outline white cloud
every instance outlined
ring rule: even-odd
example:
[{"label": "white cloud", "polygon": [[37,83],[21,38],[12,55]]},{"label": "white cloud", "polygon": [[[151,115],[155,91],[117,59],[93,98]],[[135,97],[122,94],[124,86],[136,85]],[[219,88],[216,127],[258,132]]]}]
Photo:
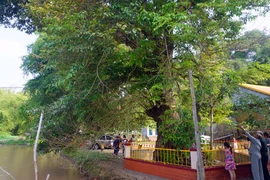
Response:
[{"label": "white cloud", "polygon": [[256,29],[261,30],[268,30],[269,32],[270,28],[270,12],[269,12],[264,16],[260,16],[256,18],[256,19],[249,22],[244,26],[244,31],[248,31]]},{"label": "white cloud", "polygon": [[8,29],[0,26],[0,87],[21,87],[27,82],[27,78],[23,76],[23,73],[20,67],[22,63],[21,57],[27,55],[27,46],[34,42],[38,36],[34,35],[29,35],[23,32],[19,31],[15,29]]}]

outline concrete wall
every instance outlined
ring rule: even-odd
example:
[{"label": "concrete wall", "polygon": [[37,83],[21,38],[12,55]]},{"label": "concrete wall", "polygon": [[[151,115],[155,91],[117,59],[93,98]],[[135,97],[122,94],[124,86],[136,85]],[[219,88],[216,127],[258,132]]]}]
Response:
[{"label": "concrete wall", "polygon": [[[148,162],[137,160],[125,158],[124,161],[124,167],[127,169],[137,171],[143,173],[161,177],[166,178],[172,180],[195,180],[197,179],[196,170],[194,170],[189,167],[178,166],[172,165],[168,165],[160,163]],[[224,167],[215,167],[213,168],[209,168],[205,169],[206,180],[228,180],[230,179],[228,171],[225,170]],[[252,178],[251,168],[250,164],[246,164],[242,165],[237,165],[236,175],[237,179],[247,179]]]}]

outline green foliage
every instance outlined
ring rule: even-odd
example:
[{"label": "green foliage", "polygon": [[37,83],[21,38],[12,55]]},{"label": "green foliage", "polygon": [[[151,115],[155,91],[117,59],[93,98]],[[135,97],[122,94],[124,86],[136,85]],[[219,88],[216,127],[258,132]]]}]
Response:
[{"label": "green foliage", "polygon": [[7,132],[1,132],[0,135],[0,144],[13,145],[25,145],[27,144],[27,140],[23,138],[18,136],[14,136]]},{"label": "green foliage", "polygon": [[94,151],[84,150],[78,150],[77,152],[69,153],[67,154],[70,156],[73,158],[74,158],[75,161],[79,163],[84,163],[86,160],[86,162],[103,161],[107,161],[113,158],[111,155],[111,154],[106,153],[102,153]]},{"label": "green foliage", "polygon": [[194,125],[192,120],[191,111],[183,110],[182,113],[181,117],[181,121],[173,119],[169,119],[165,120],[161,126],[159,127],[159,131],[161,131],[164,137],[163,139],[164,143],[165,145],[166,143],[167,142],[172,142],[171,147],[173,147],[179,149],[187,149],[191,146],[194,141],[194,133],[193,128],[194,130]]},{"label": "green foliage", "polygon": [[[231,56],[233,65],[235,69],[240,71],[243,79],[246,83],[254,84],[269,85],[270,79],[270,58],[269,54],[270,40],[270,35],[265,32],[257,30],[247,32],[243,35],[232,45],[231,50],[233,52]],[[249,74],[253,74],[252,78]]]},{"label": "green foliage", "polygon": [[96,165],[101,163],[100,162],[110,163],[114,158],[118,158],[119,157],[115,157],[108,153],[102,153],[94,151],[84,150],[76,150],[78,151],[68,152],[66,150],[65,154],[69,157],[68,158],[72,159],[72,161],[76,163],[79,168],[79,171],[80,169],[81,173],[90,172],[92,176],[96,176],[99,175],[100,171],[103,168]]},{"label": "green foliage", "polygon": [[269,119],[270,121],[269,104],[269,98],[259,98],[258,96],[250,94],[244,93],[237,99],[237,102],[234,107],[234,111],[231,116],[235,118],[240,117],[246,117],[245,121],[241,123],[248,125],[247,126],[251,129],[257,129],[255,128],[263,129],[267,130],[266,129],[270,128]]},{"label": "green foliage", "polygon": [[28,97],[24,95],[21,93],[13,93],[15,92],[1,90],[0,93],[0,128],[2,132],[11,132],[14,134],[12,135],[17,135],[22,132],[24,125],[28,122],[29,118],[24,114],[26,113],[23,108]]},{"label": "green foliage", "polygon": [[14,140],[9,140],[5,142],[5,145],[24,145],[28,144],[28,141],[24,139],[18,139]]},{"label": "green foliage", "polygon": [[12,140],[14,136],[11,136],[10,132],[5,132],[1,131],[0,134],[0,139],[5,139],[12,138]]},{"label": "green foliage", "polygon": [[229,42],[237,36],[248,15],[237,20],[232,17],[246,15],[242,13],[251,8],[261,7],[257,10],[264,10],[261,5],[266,5],[269,1],[257,1],[250,4],[243,0],[218,2],[208,1],[174,1],[170,0],[162,1],[110,1],[106,3],[98,1],[79,1],[61,0],[49,1],[33,0],[26,6],[33,16],[41,22],[40,37],[36,43],[29,47],[29,55],[24,57],[22,66],[25,73],[34,73],[34,78],[27,83],[26,89],[31,95],[32,112],[41,108],[45,109],[44,130],[41,137],[43,144],[51,148],[61,148],[72,142],[80,129],[86,132],[102,133],[122,129],[138,129],[144,125],[146,120],[154,120],[157,124],[160,140],[157,146],[168,145],[183,147],[192,139],[192,128],[191,107],[187,74],[187,69],[192,69],[194,73],[198,108],[198,115],[205,118],[210,109],[214,107],[214,114],[217,120],[222,120],[228,115],[231,104],[228,99],[237,85],[241,81],[240,74],[225,67],[228,51]]},{"label": "green foliage", "polygon": [[18,28],[20,30],[24,31],[28,33],[31,33],[35,31],[36,27],[37,26],[33,25],[33,21],[32,17],[27,8],[25,8],[25,5],[30,1],[26,0],[1,0],[0,3],[0,24],[2,24],[8,27]]}]

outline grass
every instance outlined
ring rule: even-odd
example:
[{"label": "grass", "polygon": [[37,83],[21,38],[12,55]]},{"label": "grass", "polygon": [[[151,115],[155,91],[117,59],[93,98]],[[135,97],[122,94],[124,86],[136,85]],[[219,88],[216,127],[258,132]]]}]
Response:
[{"label": "grass", "polygon": [[117,157],[115,157],[110,153],[102,153],[98,151],[89,150],[79,149],[79,150],[71,152],[67,152],[63,153],[65,154],[70,158],[68,159],[72,159],[73,163],[75,163],[81,173],[86,175],[90,177],[97,177],[103,174],[102,176],[104,177],[108,176],[107,172],[103,172],[105,171],[98,166],[103,163],[105,163],[106,164],[111,162]]},{"label": "grass", "polygon": [[13,136],[8,133],[4,132],[1,132],[0,135],[0,144],[15,145],[26,145],[28,143],[26,139],[23,137],[17,136]]},{"label": "grass", "polygon": [[13,140],[9,140],[4,143],[7,145],[25,145],[29,142],[27,140],[23,139],[11,139]]}]

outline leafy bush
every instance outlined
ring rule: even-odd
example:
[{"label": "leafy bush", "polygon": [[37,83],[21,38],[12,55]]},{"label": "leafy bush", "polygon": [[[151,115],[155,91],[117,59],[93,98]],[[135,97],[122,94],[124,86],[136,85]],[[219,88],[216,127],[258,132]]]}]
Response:
[{"label": "leafy bush", "polygon": [[100,153],[99,151],[95,151],[83,150],[79,149],[81,150],[65,152],[67,156],[78,168],[82,174],[91,174],[91,176],[96,176],[101,170],[99,166],[97,165],[101,162],[109,163],[114,160],[112,159],[119,158],[111,155],[113,154],[107,153]]},{"label": "leafy bush", "polygon": [[5,142],[5,144],[10,145],[25,145],[29,142],[27,140],[23,139],[17,139],[15,140],[9,140]]}]

